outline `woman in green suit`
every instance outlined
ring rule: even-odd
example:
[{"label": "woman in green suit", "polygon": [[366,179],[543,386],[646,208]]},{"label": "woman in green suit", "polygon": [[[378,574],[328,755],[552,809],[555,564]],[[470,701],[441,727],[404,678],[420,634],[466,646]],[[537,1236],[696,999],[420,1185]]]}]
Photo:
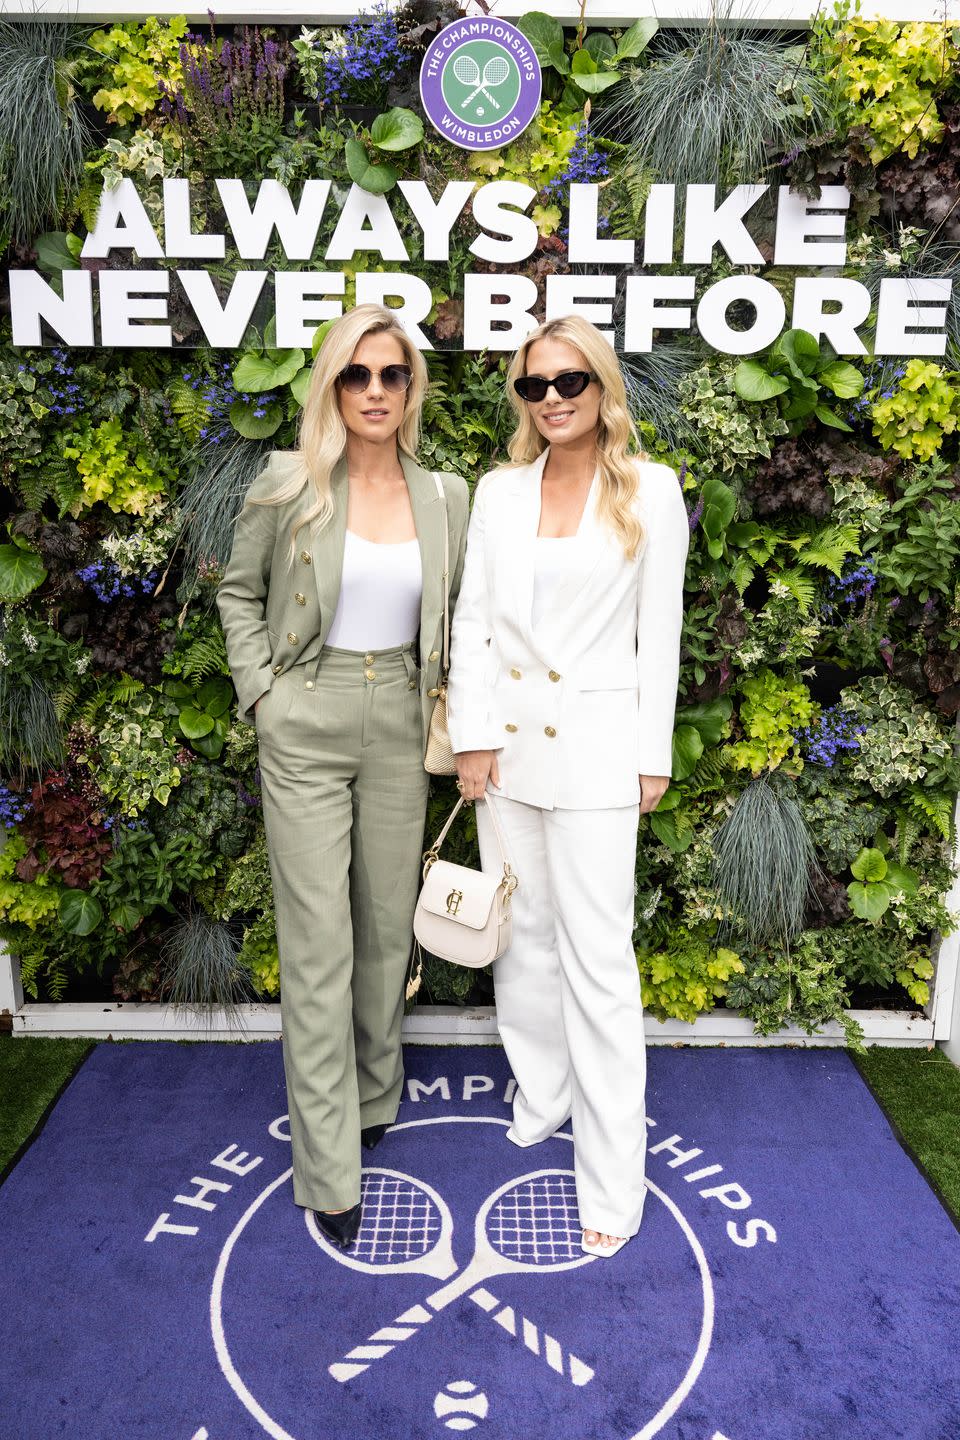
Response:
[{"label": "woman in green suit", "polygon": [[323,1233],[342,1247],[354,1242],[360,1223],[360,1150],[375,1145],[397,1114],[403,1078],[400,1027],[418,881],[428,781],[423,762],[429,720],[437,692],[442,645],[445,525],[449,527],[451,604],[462,570],[468,502],[465,483],[455,475],[429,475],[416,462],[421,406],[427,379],[424,360],[388,309],[364,304],[331,325],[316,359],[295,451],[275,451],[251,487],[236,527],[232,553],[217,596],[241,718],[257,726],[264,817],[273,884],[281,973],[281,1010],[296,1203],[315,1211]]}]

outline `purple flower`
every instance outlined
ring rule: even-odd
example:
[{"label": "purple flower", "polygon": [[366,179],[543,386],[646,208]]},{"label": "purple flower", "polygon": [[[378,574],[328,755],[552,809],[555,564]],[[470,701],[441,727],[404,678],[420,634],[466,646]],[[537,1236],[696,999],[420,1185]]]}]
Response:
[{"label": "purple flower", "polygon": [[822,712],[817,724],[794,732],[804,758],[832,769],[840,752],[860,749],[859,737],[868,728],[862,723],[856,723],[856,716],[836,704]]}]

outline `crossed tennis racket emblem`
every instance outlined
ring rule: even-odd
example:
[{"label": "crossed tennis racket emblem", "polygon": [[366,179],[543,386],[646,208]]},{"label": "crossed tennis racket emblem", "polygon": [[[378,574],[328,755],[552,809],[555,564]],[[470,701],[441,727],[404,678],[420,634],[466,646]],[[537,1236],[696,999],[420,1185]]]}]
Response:
[{"label": "crossed tennis racket emblem", "polygon": [[462,1270],[452,1254],[453,1217],[445,1201],[431,1186],[401,1171],[372,1167],[362,1173],[363,1220],[356,1242],[347,1252],[333,1248],[319,1230],[309,1209],[306,1213],[306,1225],[317,1244],[338,1262],[367,1273],[420,1273],[446,1282],[327,1368],[334,1380],[349,1383],[398,1346],[418,1336],[434,1316],[465,1294],[494,1322],[576,1387],[589,1383],[595,1372],[575,1355],[565,1352],[559,1342],[491,1293],[483,1282],[501,1274],[563,1271],[591,1263],[594,1257],[583,1254],[573,1172],[557,1169],[538,1170],[506,1182],[487,1197],[476,1214],[473,1256]]},{"label": "crossed tennis racket emblem", "polygon": [[482,93],[495,109],[501,109],[499,102],[489,91],[503,84],[510,76],[510,63],[504,56],[494,56],[486,61],[482,73],[475,59],[468,55],[460,55],[453,60],[453,71],[456,78],[462,85],[475,87],[467,98],[460,103],[460,108],[464,109],[475,100],[476,96]]}]

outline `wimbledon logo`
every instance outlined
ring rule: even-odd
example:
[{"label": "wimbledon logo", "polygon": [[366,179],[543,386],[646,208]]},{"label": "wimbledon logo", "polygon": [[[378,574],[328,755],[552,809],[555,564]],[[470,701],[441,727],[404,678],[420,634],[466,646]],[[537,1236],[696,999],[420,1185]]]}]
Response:
[{"label": "wimbledon logo", "polygon": [[439,133],[453,144],[470,151],[492,150],[516,138],[531,123],[538,111],[541,93],[541,71],[535,52],[526,37],[511,24],[491,17],[478,17],[452,23],[439,33],[424,57],[419,81],[424,110]]}]

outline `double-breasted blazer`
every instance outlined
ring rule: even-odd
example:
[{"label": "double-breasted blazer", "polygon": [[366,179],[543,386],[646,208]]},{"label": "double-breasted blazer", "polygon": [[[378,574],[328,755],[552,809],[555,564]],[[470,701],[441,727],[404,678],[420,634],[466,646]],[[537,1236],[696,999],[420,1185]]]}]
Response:
[{"label": "double-breasted blazer", "polygon": [[[239,719],[253,725],[255,702],[284,670],[317,657],[327,638],[339,601],[346,529],[348,493],[346,461],[341,459],[331,475],[333,515],[321,529],[314,523],[299,530],[291,558],[291,527],[314,503],[307,481],[294,498],[276,506],[250,503],[277,493],[301,468],[297,451],[273,451],[251,487],[236,525],[232,552],[217,593],[217,602],[226,638],[228,658],[238,698]],[[449,524],[450,600],[452,608],[461,582],[468,511],[468,489],[460,476],[441,473],[444,501],[440,498],[433,476],[403,454],[399,458],[408,488],[421,555],[423,584],[419,630],[420,684],[424,745],[435,700],[442,655],[444,535],[444,509]]]},{"label": "double-breasted blazer", "polygon": [[636,506],[646,535],[638,558],[628,560],[616,535],[597,515],[598,477],[594,477],[566,575],[548,613],[535,628],[532,621],[536,540],[541,508],[541,481],[549,450],[545,450],[533,463],[491,471],[477,486],[469,532],[465,570],[454,617],[448,707],[449,730],[455,751],[497,749],[502,795],[543,808],[613,808],[638,803],[640,774],[670,776],[689,526],[676,472],[663,464],[637,460],[640,484]]}]

